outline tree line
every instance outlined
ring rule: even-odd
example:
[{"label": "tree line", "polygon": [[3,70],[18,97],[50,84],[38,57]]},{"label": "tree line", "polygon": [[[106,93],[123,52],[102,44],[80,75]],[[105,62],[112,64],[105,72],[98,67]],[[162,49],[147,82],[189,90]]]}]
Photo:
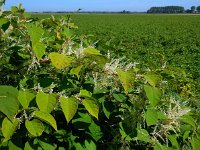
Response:
[{"label": "tree line", "polygon": [[162,7],[152,7],[146,12],[149,13],[200,13],[200,6],[192,6],[191,9],[189,9],[185,10],[185,8],[181,6],[166,6]]}]

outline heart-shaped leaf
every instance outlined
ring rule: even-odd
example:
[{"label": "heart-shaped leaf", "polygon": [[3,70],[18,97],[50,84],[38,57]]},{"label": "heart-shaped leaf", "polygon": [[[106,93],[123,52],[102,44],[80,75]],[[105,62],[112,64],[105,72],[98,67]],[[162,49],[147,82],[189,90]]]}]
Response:
[{"label": "heart-shaped leaf", "polygon": [[37,119],[34,119],[30,121],[28,120],[26,120],[25,125],[30,134],[34,136],[41,136],[44,130],[44,126],[42,122],[41,121]]},{"label": "heart-shaped leaf", "polygon": [[57,103],[56,99],[56,95],[54,94],[47,94],[43,92],[39,92],[36,96],[36,102],[40,110],[41,111],[50,113],[55,107],[56,105],[56,101]]},{"label": "heart-shaped leaf", "polygon": [[95,101],[91,99],[86,99],[82,101],[83,104],[88,112],[93,116],[98,119],[99,107]]},{"label": "heart-shaped leaf", "polygon": [[12,119],[12,121],[10,121],[7,117],[5,118],[4,119],[2,123],[2,132],[4,137],[5,137],[4,141],[5,141],[9,140],[17,129],[19,122],[20,121],[16,119]]},{"label": "heart-shaped leaf", "polygon": [[0,86],[0,111],[6,115],[11,121],[18,110],[19,108],[19,102],[17,98],[18,96],[18,90],[16,88],[9,86]]},{"label": "heart-shaped leaf", "polygon": [[117,73],[121,82],[122,85],[124,89],[126,94],[128,94],[129,91],[132,87],[134,83],[135,75],[135,73],[134,72],[130,70],[126,71],[124,71],[121,69],[117,69]]},{"label": "heart-shaped leaf", "polygon": [[23,107],[24,108],[28,108],[29,104],[33,99],[35,96],[32,92],[31,94],[28,90],[24,91],[19,91],[18,98],[19,101]]},{"label": "heart-shaped leaf", "polygon": [[101,55],[99,51],[92,47],[87,47],[89,48],[84,49],[84,53],[86,54],[93,55]]},{"label": "heart-shaped leaf", "polygon": [[156,110],[152,109],[148,108],[150,109],[147,109],[146,113],[145,111],[145,116],[148,127],[149,126],[156,124],[158,120],[158,115]]},{"label": "heart-shaped leaf", "polygon": [[45,45],[40,41],[44,32],[44,30],[40,27],[35,26],[37,25],[27,25],[27,29],[31,39],[32,43],[32,48],[38,60],[40,60],[44,54],[45,52]]},{"label": "heart-shaped leaf", "polygon": [[78,100],[74,97],[67,98],[65,97],[61,97],[60,100],[60,105],[64,113],[66,119],[69,124],[70,121],[74,116],[77,111],[78,107]]},{"label": "heart-shaped leaf", "polygon": [[46,112],[39,111],[35,111],[34,113],[34,117],[39,119],[45,122],[50,125],[56,130],[57,130],[57,126],[56,121],[53,116]]},{"label": "heart-shaped leaf", "polygon": [[160,100],[161,96],[161,92],[158,88],[147,85],[144,85],[144,89],[147,97],[149,99],[150,103],[152,106],[156,106]]},{"label": "heart-shaped leaf", "polygon": [[53,52],[49,54],[49,58],[51,59],[52,65],[58,69],[63,69],[69,66],[70,64],[74,59],[74,57],[70,57],[65,55],[54,52]]}]

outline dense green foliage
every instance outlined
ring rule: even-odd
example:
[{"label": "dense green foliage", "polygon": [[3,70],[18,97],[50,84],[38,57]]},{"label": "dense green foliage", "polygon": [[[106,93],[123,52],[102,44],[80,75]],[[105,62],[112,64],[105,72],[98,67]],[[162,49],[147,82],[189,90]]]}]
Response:
[{"label": "dense green foliage", "polygon": [[[0,69],[1,73],[0,80],[0,149],[23,149],[27,150],[34,149],[75,149],[79,150],[102,149],[176,149],[191,149],[198,150],[200,141],[200,108],[199,101],[193,92],[191,80],[183,70],[170,66],[166,61],[162,52],[156,55],[148,49],[148,56],[142,53],[137,56],[137,51],[127,51],[121,42],[116,45],[117,37],[121,39],[119,34],[114,36],[111,29],[110,34],[113,38],[104,35],[104,38],[99,36],[97,39],[104,40],[95,42],[97,37],[87,35],[83,36],[78,35],[76,25],[71,21],[70,17],[64,17],[57,19],[53,17],[42,19],[30,18],[28,14],[24,14],[24,10],[20,4],[18,7],[12,7],[10,12],[1,12],[0,21]],[[90,33],[89,29],[84,34]],[[111,26],[108,26],[107,32]],[[147,61],[144,60],[150,57]],[[121,56],[127,56],[127,58]]]},{"label": "dense green foliage", "polygon": [[199,14],[200,12],[200,6],[197,6],[196,9]]}]

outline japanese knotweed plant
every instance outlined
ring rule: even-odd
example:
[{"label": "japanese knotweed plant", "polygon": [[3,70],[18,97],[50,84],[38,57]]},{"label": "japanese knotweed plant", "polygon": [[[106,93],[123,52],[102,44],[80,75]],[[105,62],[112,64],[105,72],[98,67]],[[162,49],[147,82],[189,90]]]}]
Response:
[{"label": "japanese knotweed plant", "polygon": [[[156,70],[138,68],[136,62],[130,63],[124,58],[111,57],[110,54],[104,55],[96,49],[93,42],[89,41],[85,38],[76,36],[73,31],[78,29],[68,16],[57,19],[53,17],[45,19],[30,18],[30,14],[25,13],[21,5],[17,7],[13,6],[10,11],[2,11],[0,18],[0,101],[0,149],[98,149],[102,148],[109,149],[118,149],[122,148],[133,149],[137,148],[164,149],[199,148],[199,125],[194,113],[199,111],[190,108],[190,101],[185,101],[191,94],[190,89],[181,88],[185,86],[186,77],[180,78],[181,73],[166,65]],[[174,98],[175,94],[179,98]]]}]

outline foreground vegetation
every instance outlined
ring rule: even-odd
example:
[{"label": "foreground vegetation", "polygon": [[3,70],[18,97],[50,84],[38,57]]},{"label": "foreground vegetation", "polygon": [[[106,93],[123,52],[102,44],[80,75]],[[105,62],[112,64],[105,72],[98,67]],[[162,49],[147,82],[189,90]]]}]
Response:
[{"label": "foreground vegetation", "polygon": [[[200,109],[199,100],[193,87],[195,75],[195,70],[198,74],[197,68],[189,58],[188,62],[194,67],[190,74],[176,67],[176,65],[185,68],[186,61],[175,51],[182,49],[182,55],[191,58],[189,48],[194,49],[193,57],[198,48],[198,38],[192,38],[182,32],[178,34],[178,26],[171,28],[156,26],[155,20],[146,20],[153,31],[149,30],[142,25],[143,21],[139,24],[132,21],[135,26],[129,26],[128,30],[123,30],[126,26],[127,16],[117,16],[125,19],[123,23],[119,24],[114,21],[107,24],[97,20],[92,23],[92,19],[84,22],[84,16],[81,16],[78,31],[76,25],[67,17],[58,19],[53,17],[43,19],[29,18],[20,5],[12,8],[10,12],[2,12],[0,20],[1,33],[0,50],[0,68],[1,72],[0,81],[0,117],[1,127],[0,138],[1,142],[0,147],[2,149],[74,149],[155,149],[191,149],[198,150],[200,141]],[[191,28],[189,34],[200,36],[193,31],[199,30]],[[164,29],[175,33],[162,32],[166,34],[158,34]],[[74,16],[75,23],[79,20]],[[188,42],[193,43],[190,48]],[[194,26],[194,22],[188,25]],[[179,58],[179,65],[176,62]],[[94,35],[85,35],[90,33]],[[141,29],[137,31],[133,29]]]}]

